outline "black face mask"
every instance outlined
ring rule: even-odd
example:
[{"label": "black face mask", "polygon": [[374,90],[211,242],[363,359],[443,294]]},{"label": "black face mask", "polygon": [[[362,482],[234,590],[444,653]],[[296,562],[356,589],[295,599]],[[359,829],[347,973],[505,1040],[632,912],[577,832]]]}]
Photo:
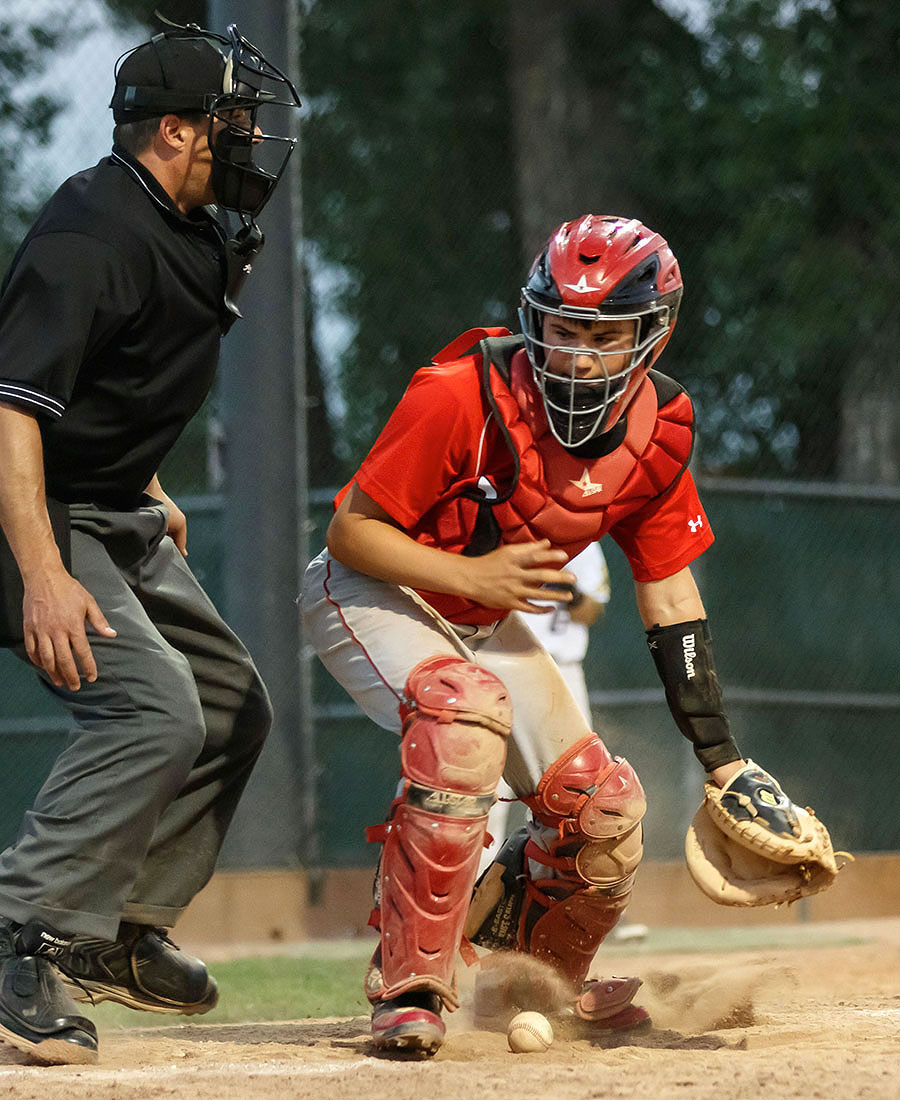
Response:
[{"label": "black face mask", "polygon": [[[254,219],[268,200],[283,171],[293,146],[288,144],[279,170],[275,173],[269,172],[255,164],[253,160],[253,140],[247,131],[226,127],[216,137],[212,145],[213,158],[211,174],[212,186],[218,205]],[[268,141],[283,139],[263,138]]]},{"label": "black face mask", "polygon": [[[626,379],[611,379],[608,386],[584,384],[546,374],[543,378],[546,414],[560,436],[571,441],[563,444],[567,449],[575,450],[603,437],[607,430],[606,425],[616,408],[615,398],[625,389]],[[598,454],[606,453],[602,446]]]},{"label": "black face mask", "polygon": [[[208,138],[212,157],[211,184],[218,205],[239,214],[245,225],[252,224],[281,178],[296,141],[289,135],[293,127],[289,119],[301,103],[292,81],[241,35],[235,24],[229,25],[225,37],[190,23],[183,27],[156,15],[171,28],[126,55],[116,67],[116,88],[112,103],[117,124],[172,112],[203,112],[210,116]],[[131,82],[128,78],[136,63],[129,59],[140,56],[152,46],[169,83],[160,87],[137,69]],[[258,113],[278,126],[272,133],[265,133],[256,123]],[[185,63],[193,66],[192,47],[205,68],[202,72],[184,71]],[[213,133],[217,123],[223,124],[214,138]]]}]

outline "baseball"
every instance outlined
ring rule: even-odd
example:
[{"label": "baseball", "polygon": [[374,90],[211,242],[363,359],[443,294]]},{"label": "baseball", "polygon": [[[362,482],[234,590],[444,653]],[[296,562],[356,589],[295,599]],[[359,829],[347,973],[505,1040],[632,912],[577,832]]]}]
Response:
[{"label": "baseball", "polygon": [[554,1039],[552,1027],[546,1017],[536,1011],[523,1011],[514,1016],[508,1027],[507,1033],[509,1048],[513,1053],[531,1053],[547,1051]]}]

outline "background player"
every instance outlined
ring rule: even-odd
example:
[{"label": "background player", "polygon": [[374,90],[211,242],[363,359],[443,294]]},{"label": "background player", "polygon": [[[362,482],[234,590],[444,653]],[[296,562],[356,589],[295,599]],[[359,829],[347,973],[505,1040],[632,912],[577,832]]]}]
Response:
[{"label": "background player", "polygon": [[[11,847],[0,858],[0,1037],[44,1062],[96,1061],[97,1029],[77,1011],[58,978],[58,970],[73,982],[74,994],[160,1012],[206,1013],[217,1001],[217,986],[200,961],[176,950],[165,932],[211,876],[230,819],[271,724],[269,697],[246,650],[218,614],[186,565],[186,517],[163,491],[155,471],[211,388],[222,336],[239,314],[233,300],[263,240],[255,221],[282,172],[293,141],[261,132],[256,115],[273,103],[299,107],[295,89],[232,27],[221,37],[192,25],[158,35],[120,60],[111,104],[116,125],[112,155],[63,183],[40,214],[13,261],[0,298],[0,498],[3,641],[35,665],[42,681],[72,715],[72,733]],[[209,205],[217,202],[241,215],[242,229],[230,242]]]},{"label": "background player", "polygon": [[588,649],[590,628],[602,618],[610,599],[610,582],[608,568],[600,544],[593,542],[567,563],[567,568],[576,578],[570,601],[556,603],[548,614],[535,615],[527,620],[529,627],[556,663],[587,721],[592,724],[590,705],[583,665]]},{"label": "background player", "polygon": [[[367,714],[386,729],[401,730],[401,784],[384,829],[373,916],[382,934],[366,978],[375,1044],[388,1050],[436,1051],[445,1035],[440,1010],[458,1004],[453,963],[464,932],[483,946],[524,951],[548,963],[570,984],[577,1014],[598,1027],[631,1027],[648,1019],[632,1002],[638,979],[584,982],[594,954],[627,905],[642,850],[643,790],[627,760],[613,758],[591,730],[555,664],[524,624],[521,612],[540,612],[548,587],[576,583],[565,563],[608,532],[624,550],[635,576],[637,604],[672,713],[714,785],[741,784],[747,769],[725,719],[704,607],[688,566],[713,540],[688,467],[693,437],[692,405],[680,385],[650,370],[672,334],[683,288],[677,261],[663,238],[638,221],[587,215],[559,227],[536,258],[522,292],[522,336],[478,329],[463,334],[418,373],[351,483],[340,491],[325,550],[307,568],[302,600],[308,634],[322,660]],[[501,773],[532,812],[527,835],[511,839],[470,900],[493,794]]]}]

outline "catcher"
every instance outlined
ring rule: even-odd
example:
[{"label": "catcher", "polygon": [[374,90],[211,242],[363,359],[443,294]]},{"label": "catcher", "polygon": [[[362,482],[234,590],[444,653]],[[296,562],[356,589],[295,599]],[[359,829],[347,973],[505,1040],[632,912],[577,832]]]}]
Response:
[{"label": "catcher", "polygon": [[[752,904],[752,884],[736,899],[718,884],[749,868],[755,884],[767,859],[769,901],[788,899],[826,886],[837,871],[825,829],[788,801],[772,778],[741,755],[725,717],[704,606],[688,565],[714,541],[688,466],[693,440],[692,404],[680,385],[652,369],[672,334],[682,293],[680,268],[665,239],[639,222],[619,217],[587,216],[561,225],[537,255],[521,293],[521,335],[479,328],[461,335],[416,376],[351,483],[338,494],[325,549],[308,567],[301,599],[309,637],[327,668],[375,722],[400,734],[401,781],[385,825],[371,831],[384,845],[376,879],[374,921],[381,938],[365,979],[376,1047],[434,1053],[445,1035],[441,1012],[458,1006],[454,966],[461,943],[525,953],[548,964],[564,980],[577,1014],[598,1029],[631,1028],[647,1022],[648,1014],[631,1002],[641,982],[635,978],[585,981],[595,953],[628,904],[641,853],[645,792],[628,760],[612,756],[584,718],[555,664],[526,625],[527,613],[546,613],[549,592],[565,604],[576,579],[565,563],[607,532],[624,551],[634,574],[637,605],[673,717],[709,776],[707,805],[692,830],[691,863],[720,901]],[[528,827],[509,839],[473,891],[488,815],[501,774],[530,809]]]}]

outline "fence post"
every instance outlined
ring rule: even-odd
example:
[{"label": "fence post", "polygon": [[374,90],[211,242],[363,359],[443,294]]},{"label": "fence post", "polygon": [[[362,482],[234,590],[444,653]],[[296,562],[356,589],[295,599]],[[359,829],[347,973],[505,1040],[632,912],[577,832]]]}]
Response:
[{"label": "fence post", "polygon": [[[220,389],[224,428],[225,492],[224,540],[226,609],[229,620],[248,646],[269,688],[276,714],[273,731],[242,802],[223,854],[228,865],[271,867],[316,863],[314,746],[308,663],[300,660],[302,646],[296,601],[307,553],[308,508],[306,483],[305,380],[302,273],[297,253],[302,237],[299,140],[285,174],[260,219],[267,242],[240,302],[244,317],[224,340]],[[296,0],[259,0],[253,6],[231,0],[209,0],[209,28],[221,34],[231,21],[296,82],[299,65],[299,19]]]}]

